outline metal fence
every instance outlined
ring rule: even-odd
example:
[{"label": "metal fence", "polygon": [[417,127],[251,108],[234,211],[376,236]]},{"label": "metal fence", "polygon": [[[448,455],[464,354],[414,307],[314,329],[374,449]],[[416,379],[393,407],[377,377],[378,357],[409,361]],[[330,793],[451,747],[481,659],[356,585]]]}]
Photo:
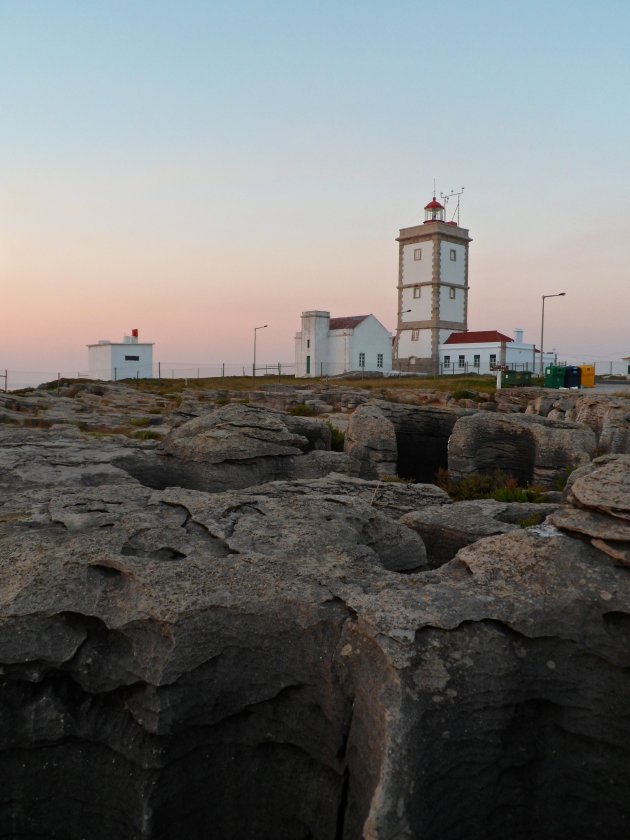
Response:
[{"label": "metal fence", "polygon": [[[89,372],[77,370],[45,371],[28,371],[8,369],[0,369],[0,390],[9,391],[38,386],[43,383],[58,381],[62,379],[98,379],[104,381],[116,381],[139,378],[170,379],[186,379],[252,377],[252,363],[204,363],[182,362],[155,362],[149,371],[145,367],[133,368],[128,366],[124,369],[107,369]],[[255,371],[256,377],[277,377],[294,375],[295,363],[276,362],[257,365]]]}]

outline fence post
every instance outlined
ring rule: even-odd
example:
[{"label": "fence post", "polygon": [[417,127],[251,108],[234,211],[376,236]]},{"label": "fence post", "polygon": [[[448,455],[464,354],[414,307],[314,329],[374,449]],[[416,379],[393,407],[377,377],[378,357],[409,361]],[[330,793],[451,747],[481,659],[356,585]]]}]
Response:
[{"label": "fence post", "polygon": [[158,362],[158,379],[161,379],[161,362]]},{"label": "fence post", "polygon": [[222,370],[221,377],[224,378],[225,378],[225,364],[223,361],[222,366]]}]

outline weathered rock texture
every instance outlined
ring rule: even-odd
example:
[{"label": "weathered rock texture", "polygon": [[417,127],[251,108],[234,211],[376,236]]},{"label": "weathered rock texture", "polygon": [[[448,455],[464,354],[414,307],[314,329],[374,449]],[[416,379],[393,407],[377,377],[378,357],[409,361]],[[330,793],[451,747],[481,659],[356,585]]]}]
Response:
[{"label": "weathered rock texture", "polygon": [[[334,476],[211,493],[177,487],[152,490],[117,465],[130,451],[161,458],[131,440],[90,438],[68,427],[49,431],[13,428],[1,433],[0,510],[0,837],[107,840],[252,840],[574,840],[577,836],[626,840],[630,827],[630,579],[628,569],[585,539],[546,524],[478,540],[437,570],[427,572],[423,541],[415,531],[394,520],[411,502],[421,507],[440,492]],[[597,463],[575,476],[568,492],[589,513],[606,516],[622,528],[626,518],[627,471],[622,460]],[[286,427],[277,431],[287,449],[309,448]],[[458,506],[445,503],[440,509],[447,515]]]},{"label": "weathered rock texture", "polygon": [[421,536],[426,547],[429,565],[434,569],[452,559],[460,549],[475,542],[484,537],[516,531],[521,527],[540,523],[559,506],[555,504],[521,503],[504,503],[492,500],[478,500],[467,502],[457,502],[445,509],[441,506],[426,506],[403,515],[400,521],[415,531]]},{"label": "weathered rock texture", "polygon": [[590,539],[591,544],[623,565],[630,568],[630,455],[599,457],[591,464],[576,471],[572,475],[566,491],[568,505],[554,513],[551,520],[557,527]]},{"label": "weathered rock texture", "polygon": [[534,484],[543,487],[552,487],[561,474],[591,461],[596,452],[596,441],[594,432],[585,425],[563,421],[552,421],[535,415],[478,413],[471,416],[458,419],[448,443],[448,465],[451,476],[457,480],[473,473],[489,473],[499,469],[517,479],[520,484]]}]

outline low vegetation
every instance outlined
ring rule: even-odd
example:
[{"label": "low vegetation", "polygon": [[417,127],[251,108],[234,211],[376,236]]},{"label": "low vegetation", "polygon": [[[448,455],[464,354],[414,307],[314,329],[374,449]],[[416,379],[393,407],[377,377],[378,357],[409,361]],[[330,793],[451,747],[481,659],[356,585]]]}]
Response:
[{"label": "low vegetation", "polygon": [[461,479],[452,479],[447,470],[439,469],[436,478],[436,484],[448,493],[451,498],[456,501],[462,501],[480,499],[492,499],[503,502],[544,502],[548,500],[546,493],[543,489],[529,486],[523,487],[519,485],[516,479],[500,470],[496,470],[487,474],[474,474]]}]

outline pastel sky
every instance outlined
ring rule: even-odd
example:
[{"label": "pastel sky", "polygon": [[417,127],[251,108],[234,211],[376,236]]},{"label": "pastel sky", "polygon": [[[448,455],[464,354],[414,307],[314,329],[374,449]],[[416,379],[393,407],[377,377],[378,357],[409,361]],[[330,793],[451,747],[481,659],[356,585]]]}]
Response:
[{"label": "pastel sky", "polygon": [[254,326],[269,324],[257,337],[260,362],[293,362],[293,340],[303,309],[327,309],[335,316],[374,313],[389,330],[396,328],[397,230],[420,222],[435,180],[438,194],[465,187],[459,220],[471,232],[469,329],[525,330],[525,340],[540,342],[541,294],[567,293],[545,305],[545,345],[569,363],[617,361],[630,353],[628,261],[630,110],[630,4],[625,0],[481,0],[360,2],[283,0],[169,0],[0,0],[0,369],[49,373],[87,370],[87,344],[105,338],[118,341],[133,328],[155,345],[154,359],[169,363],[251,363]]}]

